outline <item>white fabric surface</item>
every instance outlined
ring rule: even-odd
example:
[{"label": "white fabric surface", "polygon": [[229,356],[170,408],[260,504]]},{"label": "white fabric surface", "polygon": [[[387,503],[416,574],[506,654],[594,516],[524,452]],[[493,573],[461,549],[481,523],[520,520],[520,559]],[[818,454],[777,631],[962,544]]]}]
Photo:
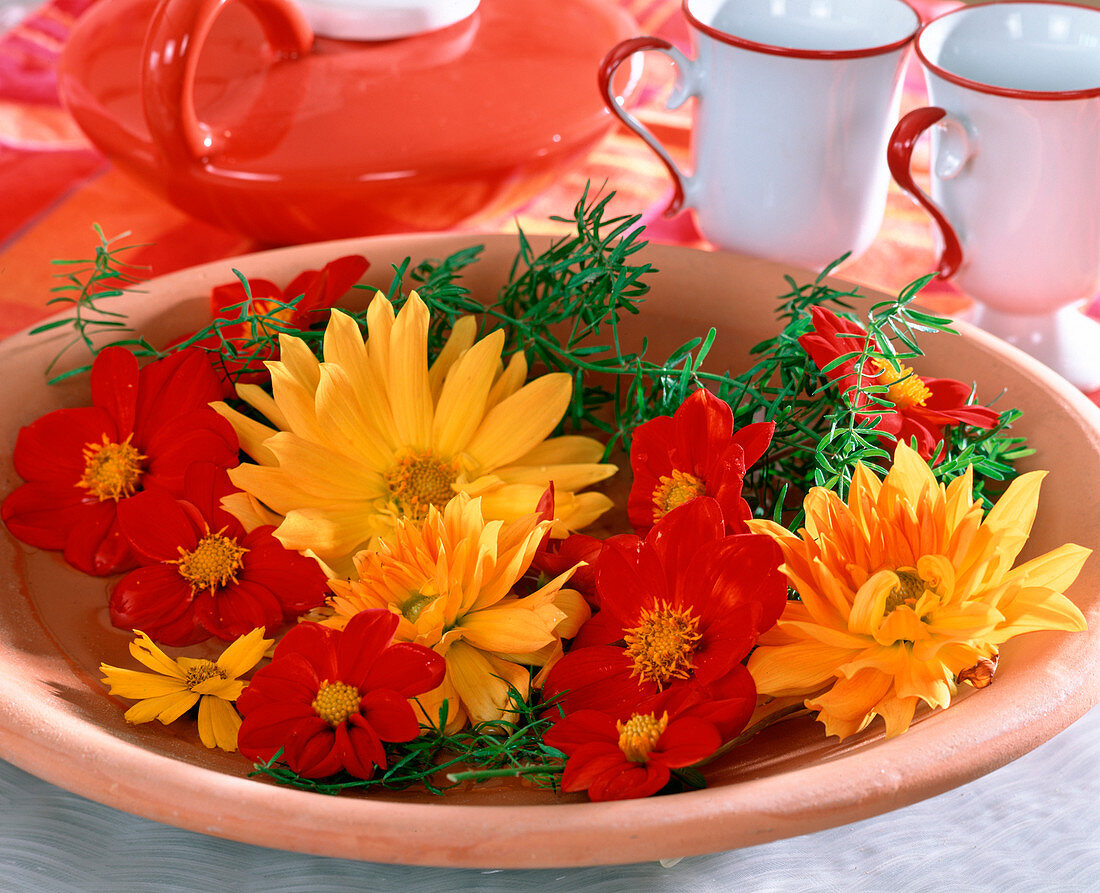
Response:
[{"label": "white fabric surface", "polygon": [[503,890],[620,891],[814,891],[887,891],[905,893],[1100,891],[1100,710],[1098,706],[1063,733],[1011,764],[969,784],[910,807],[847,826],[741,850],[687,859],[668,869],[655,863],[585,869],[480,871],[390,866],[300,855],[212,838],[131,816],[64,791],[5,763],[0,763],[0,890],[4,893],[164,893],[168,891],[236,891],[274,893],[325,891],[499,891]]}]

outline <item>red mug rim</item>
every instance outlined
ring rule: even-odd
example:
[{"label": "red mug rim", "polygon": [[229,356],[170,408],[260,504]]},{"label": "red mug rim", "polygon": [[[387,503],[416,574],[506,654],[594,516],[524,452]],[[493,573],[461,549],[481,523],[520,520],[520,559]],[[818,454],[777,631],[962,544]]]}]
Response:
[{"label": "red mug rim", "polygon": [[792,58],[827,60],[850,59],[875,56],[892,52],[902,48],[914,38],[921,28],[922,18],[908,0],[894,0],[898,3],[908,8],[914,16],[914,24],[912,30],[903,37],[888,44],[870,47],[841,50],[807,49],[789,47],[767,44],[741,37],[711,26],[698,19],[689,8],[691,0],[682,0],[682,12],[689,25],[709,37],[726,44],[766,54]]},{"label": "red mug rim", "polygon": [[1056,91],[1037,90],[1003,87],[964,77],[930,61],[921,48],[921,38],[929,27],[948,17],[969,12],[973,13],[986,8],[1012,5],[1019,6],[1052,6],[1087,10],[1100,15],[1100,9],[1080,3],[1068,3],[1055,0],[999,0],[974,6],[961,6],[938,16],[921,27],[914,42],[915,53],[926,70],[949,82],[977,92],[1017,99],[1060,101],[1095,98],[1100,97],[1100,86],[1080,89]]}]

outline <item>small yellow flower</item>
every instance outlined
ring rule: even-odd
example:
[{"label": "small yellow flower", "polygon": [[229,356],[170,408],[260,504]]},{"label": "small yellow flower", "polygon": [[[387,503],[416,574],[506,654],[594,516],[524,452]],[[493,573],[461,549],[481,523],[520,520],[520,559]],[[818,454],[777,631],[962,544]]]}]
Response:
[{"label": "small yellow flower", "polygon": [[550,667],[562,654],[561,638],[572,638],[591,613],[580,593],[563,587],[575,569],[570,569],[529,594],[515,591],[551,523],[531,514],[512,523],[484,519],[481,500],[460,493],[440,511],[431,506],[425,520],[401,520],[376,551],[361,551],[355,558],[358,580],[331,580],[333,616],[323,623],[342,629],[351,617],[366,609],[387,609],[400,618],[394,639],[428,646],[446,659],[446,675],[442,686],[418,697],[422,720],[435,726],[443,699],[448,701],[448,733],[467,724],[509,717],[509,684],[526,699],[530,685],[529,666]]},{"label": "small yellow flower", "polygon": [[1034,523],[1043,471],[1018,476],[987,515],[973,498],[971,470],[942,486],[916,452],[899,442],[892,468],[882,481],[860,464],[855,471],[847,505],[834,492],[814,487],[805,499],[806,527],[796,535],[769,521],[749,521],[752,530],[774,537],[785,555],[783,569],[802,600],[789,602],[776,627],[764,634],[748,665],[760,693],[779,697],[802,696],[829,733],[844,738],[864,729],[876,715],[884,717],[887,738],[907,730],[919,701],[933,707],[948,707],[960,681],[988,685],[1000,645],[1014,636],[1037,630],[1081,631],[1087,626],[1081,611],[1061,593],[1073,582],[1091,550],[1070,543],[1013,568]]},{"label": "small yellow flower", "polygon": [[171,723],[198,703],[198,729],[202,743],[209,748],[217,747],[230,752],[236,751],[237,733],[242,721],[232,705],[247,683],[237,678],[254,667],[274,640],[263,639],[263,628],[258,628],[231,643],[216,661],[184,657],[173,660],[160,650],[146,634],[136,630],[138,638],[131,642],[129,649],[134,658],[154,672],[135,671],[101,664],[102,682],[110,687],[110,694],[138,702],[126,711],[125,720],[137,724],[157,719],[166,724]]}]

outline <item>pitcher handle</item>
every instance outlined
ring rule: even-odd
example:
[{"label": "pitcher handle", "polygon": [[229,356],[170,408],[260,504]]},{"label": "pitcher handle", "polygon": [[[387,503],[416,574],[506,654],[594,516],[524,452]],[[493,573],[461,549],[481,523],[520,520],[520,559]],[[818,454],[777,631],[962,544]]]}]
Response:
[{"label": "pitcher handle", "polygon": [[675,109],[697,92],[691,60],[668,41],[654,36],[642,36],[623,41],[611,49],[603,59],[598,74],[598,79],[602,97],[609,110],[642,139],[665,165],[673,181],[674,194],[663,214],[667,217],[674,215],[685,205],[692,178],[683,174],[658,140],[641,122],[627,111],[615,96],[612,85],[613,78],[620,65],[636,53],[647,50],[655,50],[669,57],[677,68],[677,84],[667,103],[667,108]]},{"label": "pitcher handle", "polygon": [[[203,46],[218,15],[231,0],[161,0],[154,12],[145,39],[142,55],[142,98],[146,119],[154,143],[168,163],[190,164],[208,158],[219,149],[218,141],[211,129],[197,118],[194,105],[195,77]],[[309,53],[315,36],[298,6],[286,0],[241,0],[257,19],[276,61]]]},{"label": "pitcher handle", "polygon": [[946,118],[946,111],[938,107],[923,107],[910,112],[901,118],[890,137],[887,152],[888,165],[895,182],[927,211],[938,227],[943,244],[937,271],[942,278],[948,279],[955,275],[963,259],[961,243],[955,230],[939,207],[916,184],[911,173],[911,158],[915,144],[924,131]]}]

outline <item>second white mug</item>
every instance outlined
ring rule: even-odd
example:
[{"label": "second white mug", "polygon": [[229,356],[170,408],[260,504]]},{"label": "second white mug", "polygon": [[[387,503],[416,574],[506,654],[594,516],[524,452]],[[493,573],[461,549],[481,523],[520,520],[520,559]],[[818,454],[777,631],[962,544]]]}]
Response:
[{"label": "second white mug", "polygon": [[[675,193],[667,215],[690,206],[706,239],[725,249],[820,269],[847,252],[860,255],[874,239],[882,223],[889,180],[884,158],[888,138],[896,119],[906,50],[920,25],[919,15],[903,0],[683,0],[683,13],[693,33],[697,56],[691,60],[661,37],[641,37],[619,43],[605,58],[600,77],[607,106],[658,154],[674,179]],[[656,50],[670,57],[678,68],[678,84],[668,104],[673,109],[692,97],[697,99],[692,135],[693,173],[684,175],[654,136],[615,97],[612,77],[620,64],[642,50]]]},{"label": "second white mug", "polygon": [[[899,122],[889,148],[889,164],[899,184],[923,205],[936,222],[943,246],[938,272],[954,280],[977,304],[973,322],[1024,349],[1085,389],[1100,387],[1100,328],[1072,306],[1100,292],[1100,10],[1068,3],[1036,2],[997,2],[952,10],[923,27],[915,43],[928,85],[931,106],[912,111]],[[931,127],[931,198],[919,190],[908,167],[916,138]]]}]

